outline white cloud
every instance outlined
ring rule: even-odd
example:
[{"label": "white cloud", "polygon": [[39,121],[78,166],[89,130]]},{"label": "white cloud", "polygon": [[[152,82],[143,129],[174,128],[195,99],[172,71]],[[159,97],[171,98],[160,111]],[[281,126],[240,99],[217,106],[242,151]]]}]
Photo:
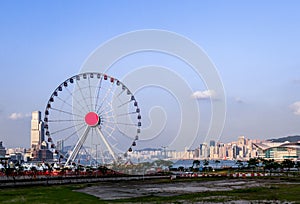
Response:
[{"label": "white cloud", "polygon": [[26,118],[31,116],[31,114],[29,113],[23,114],[25,113],[12,113],[9,117],[9,119],[14,120],[16,120]]},{"label": "white cloud", "polygon": [[296,102],[291,105],[290,104],[290,108],[294,111],[292,112],[296,115],[299,115],[300,117],[300,101],[298,101]]},{"label": "white cloud", "polygon": [[206,90],[204,91],[196,91],[192,94],[192,98],[203,100],[205,100],[215,98],[216,95],[214,90]]}]

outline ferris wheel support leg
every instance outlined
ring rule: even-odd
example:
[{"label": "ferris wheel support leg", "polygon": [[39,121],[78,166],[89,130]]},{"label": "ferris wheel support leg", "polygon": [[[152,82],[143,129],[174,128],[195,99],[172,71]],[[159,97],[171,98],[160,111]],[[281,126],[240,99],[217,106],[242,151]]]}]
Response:
[{"label": "ferris wheel support leg", "polygon": [[68,158],[66,163],[65,166],[69,164],[70,161],[74,161],[74,160],[78,154],[87,137],[88,133],[90,129],[90,126],[87,126],[84,132],[76,144],[73,150]]},{"label": "ferris wheel support leg", "polygon": [[95,128],[97,129],[100,136],[104,143],[108,149],[113,158],[116,163],[117,161],[117,160],[115,156],[115,154],[112,149],[111,147],[105,138],[100,129],[100,127]]}]

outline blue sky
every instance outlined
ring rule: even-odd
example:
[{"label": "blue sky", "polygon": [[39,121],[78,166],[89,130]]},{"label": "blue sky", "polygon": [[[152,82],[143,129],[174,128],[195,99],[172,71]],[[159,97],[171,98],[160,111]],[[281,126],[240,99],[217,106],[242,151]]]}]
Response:
[{"label": "blue sky", "polygon": [[244,135],[249,138],[265,139],[300,133],[299,123],[300,119],[300,105],[296,103],[300,98],[299,92],[300,86],[300,15],[299,11],[300,5],[299,1],[116,1],[1,1],[0,2],[0,65],[1,69],[0,92],[0,139],[6,147],[29,146],[30,124],[30,118],[28,114],[35,110],[44,110],[47,101],[51,93],[60,82],[79,72],[81,66],[90,53],[107,40],[126,32],[143,29],[160,29],[172,31],[190,39],[199,45],[207,54],[216,66],[224,85],[227,99],[227,117],[221,141],[229,141],[234,140],[240,135]]}]

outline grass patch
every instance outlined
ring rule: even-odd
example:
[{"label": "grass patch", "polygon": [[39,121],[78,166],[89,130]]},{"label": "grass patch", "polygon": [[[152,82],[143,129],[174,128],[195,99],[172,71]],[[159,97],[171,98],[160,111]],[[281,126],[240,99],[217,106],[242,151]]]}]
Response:
[{"label": "grass patch", "polygon": [[142,197],[126,199],[119,199],[110,202],[115,203],[142,203],[146,202],[161,203],[171,202],[173,203],[187,201],[191,202],[191,203],[199,201],[219,202],[223,202],[235,200],[249,200],[247,201],[256,200],[264,201],[267,200],[272,201],[274,200],[296,202],[294,203],[300,203],[299,200],[300,185],[295,184],[289,185],[291,184],[283,184],[279,185],[275,185],[268,187],[257,187],[227,191],[205,192],[188,194],[166,197],[158,196],[154,195]]},{"label": "grass patch", "polygon": [[[83,203],[87,204],[92,203],[137,203],[181,203],[186,202],[190,203],[202,201],[205,202],[225,202],[235,200],[249,200],[264,201],[268,200],[270,201],[274,200],[285,201],[300,203],[299,200],[300,185],[293,182],[289,184],[284,183],[280,184],[271,184],[266,187],[257,187],[224,191],[206,192],[194,193],[172,196],[159,196],[156,194],[135,198],[122,199],[106,201],[100,200],[96,197],[83,193],[75,191],[73,190],[81,189],[89,186],[96,185],[101,189],[101,183],[86,184],[60,185],[32,187],[5,188],[0,190],[0,203],[56,203],[61,203],[65,204],[72,203],[72,204]],[[154,181],[146,181],[144,182],[153,183],[159,185],[162,183],[178,182],[178,186],[181,182],[185,182],[185,178],[183,181],[179,179],[175,181],[166,180],[164,181],[160,180]],[[135,182],[141,182],[140,180]]]},{"label": "grass patch", "polygon": [[8,188],[0,190],[0,203],[45,203],[71,203],[75,204],[80,203],[105,203],[98,200],[100,199],[93,196],[86,194],[73,191],[77,189],[84,187],[84,185],[59,185],[57,186],[46,186],[33,187],[21,188]]}]

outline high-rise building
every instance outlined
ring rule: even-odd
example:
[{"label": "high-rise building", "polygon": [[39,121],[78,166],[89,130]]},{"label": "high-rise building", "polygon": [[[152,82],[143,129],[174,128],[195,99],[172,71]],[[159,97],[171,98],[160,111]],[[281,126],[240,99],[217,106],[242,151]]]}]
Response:
[{"label": "high-rise building", "polygon": [[2,143],[2,141],[0,141],[0,157],[5,157],[6,153],[6,150]]},{"label": "high-rise building", "polygon": [[57,143],[57,147],[56,148],[59,152],[63,152],[64,150],[64,140],[58,140]]},{"label": "high-rise building", "polygon": [[200,151],[201,159],[207,159],[209,155],[209,149],[207,143],[203,143],[201,147],[201,151],[202,149],[201,153]]},{"label": "high-rise building", "polygon": [[48,161],[53,160],[53,153],[48,149],[48,145],[46,141],[45,142],[44,129],[44,124],[42,120],[41,119],[41,112],[39,111],[34,111],[33,113],[32,111],[31,130],[31,152],[30,159],[34,161]]},{"label": "high-rise building", "polygon": [[32,111],[31,129],[31,147],[34,148],[38,148],[45,139],[44,136],[44,132],[43,121],[41,119],[41,112],[39,111],[34,111],[33,113]]},{"label": "high-rise building", "polygon": [[210,147],[214,147],[216,143],[214,140],[210,140],[210,144],[209,142],[210,146],[209,144]]},{"label": "high-rise building", "polygon": [[238,139],[238,146],[241,146],[246,145],[246,140],[244,136],[239,136]]}]

